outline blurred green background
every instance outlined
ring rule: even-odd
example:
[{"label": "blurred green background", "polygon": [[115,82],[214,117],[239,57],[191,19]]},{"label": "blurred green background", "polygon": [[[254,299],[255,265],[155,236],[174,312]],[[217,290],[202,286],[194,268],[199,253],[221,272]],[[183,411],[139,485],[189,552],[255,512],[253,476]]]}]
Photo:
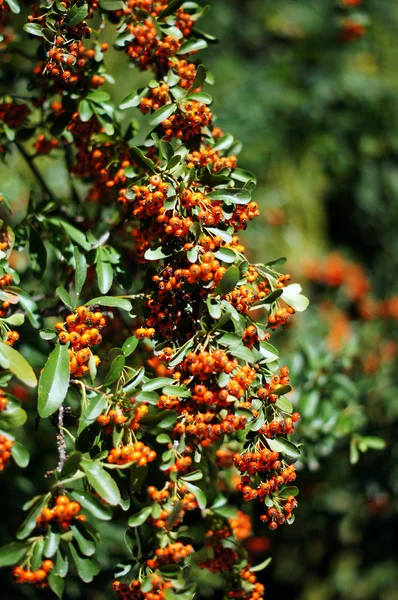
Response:
[{"label": "blurred green background", "polygon": [[[253,263],[286,255],[294,281],[300,281],[311,300],[310,309],[277,335],[283,362],[292,368],[293,402],[303,417],[295,439],[304,444],[299,476],[300,501],[295,524],[270,533],[258,523],[246,545],[257,563],[269,554],[274,560],[263,576],[267,595],[307,600],[398,600],[398,497],[397,302],[387,311],[381,302],[398,296],[398,43],[398,3],[391,0],[216,0],[200,26],[222,40],[202,53],[203,61],[215,76],[216,84],[212,90],[218,126],[243,142],[239,165],[255,172],[259,182],[256,197],[262,213],[242,237]],[[109,584],[112,566],[123,553],[122,528],[106,526],[103,533],[113,540],[112,556],[100,556],[105,570],[94,585],[68,587],[68,598],[111,599]],[[110,51],[108,62],[117,82],[108,89],[117,102],[151,77],[130,69],[124,56]],[[32,180],[16,156],[0,169],[4,192],[24,206]],[[6,474],[26,497],[36,491],[36,484],[47,467],[45,445],[34,453],[31,474]],[[68,187],[62,164],[48,157],[36,161],[51,183],[55,181],[60,196]],[[10,517],[2,528],[6,536],[11,535],[22,515],[14,512],[12,498],[4,500],[4,510]],[[201,584],[201,598],[219,598],[221,592],[212,590],[207,572]],[[35,590],[10,588],[6,583],[6,598],[34,597]],[[349,287],[361,283],[361,276],[372,289],[354,298]],[[346,258],[338,268],[323,263],[332,251]],[[32,432],[26,434],[26,444],[34,451],[36,441]],[[308,261],[315,261],[317,275],[308,269]],[[374,303],[370,317],[363,306]],[[351,265],[360,264],[362,276]],[[145,138],[145,124],[138,136]],[[112,30],[103,39],[112,40]]]}]

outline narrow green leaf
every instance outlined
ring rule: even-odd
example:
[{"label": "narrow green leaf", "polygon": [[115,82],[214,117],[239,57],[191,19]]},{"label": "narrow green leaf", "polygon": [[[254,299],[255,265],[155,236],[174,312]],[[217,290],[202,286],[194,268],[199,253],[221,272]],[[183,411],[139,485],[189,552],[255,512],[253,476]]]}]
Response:
[{"label": "narrow green leaf", "polygon": [[117,484],[108,472],[97,462],[83,459],[81,465],[85,473],[90,484],[103,500],[114,506],[119,504],[121,500],[120,493]]},{"label": "narrow green leaf", "polygon": [[86,280],[87,272],[87,262],[85,257],[76,246],[74,249],[74,256],[76,265],[75,276],[75,284],[77,295],[79,296]]},{"label": "narrow green leaf", "polygon": [[20,562],[24,556],[29,546],[26,542],[13,542],[0,547],[0,567],[12,566]]},{"label": "narrow green leaf", "polygon": [[50,355],[40,376],[38,394],[38,411],[40,416],[44,418],[48,417],[54,413],[61,405],[68,391],[70,377],[69,366],[69,355],[67,346],[58,343]]},{"label": "narrow green leaf", "polygon": [[158,125],[175,113],[177,109],[177,104],[168,104],[155,111],[149,120],[150,125],[154,126]]},{"label": "narrow green leaf", "polygon": [[22,444],[17,441],[14,441],[14,444],[11,450],[11,455],[14,460],[19,467],[24,468],[28,466],[30,460],[30,456],[28,451]]},{"label": "narrow green leaf", "polygon": [[25,358],[17,351],[12,347],[4,343],[0,342],[0,364],[3,368],[8,369],[19,379],[25,383],[28,387],[36,387],[37,381],[34,371]]}]

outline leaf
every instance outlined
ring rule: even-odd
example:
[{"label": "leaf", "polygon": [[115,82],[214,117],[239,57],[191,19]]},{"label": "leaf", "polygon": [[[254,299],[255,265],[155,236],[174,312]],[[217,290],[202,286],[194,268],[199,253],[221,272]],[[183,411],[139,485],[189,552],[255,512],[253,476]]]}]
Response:
[{"label": "leaf", "polygon": [[199,39],[193,39],[184,43],[179,49],[177,53],[178,54],[185,54],[206,48],[207,44],[205,40]]},{"label": "leaf", "polygon": [[105,386],[110,385],[120,378],[121,375],[125,366],[125,355],[120,355],[115,358],[111,364],[110,369],[105,380],[104,384]]},{"label": "leaf", "polygon": [[81,231],[67,222],[60,219],[53,218],[49,218],[47,222],[60,226],[64,229],[70,238],[72,240],[80,246],[87,251],[91,250],[91,244],[88,243],[85,234]]},{"label": "leaf", "polygon": [[282,299],[290,306],[296,311],[300,312],[305,311],[309,304],[309,300],[304,295],[300,294],[302,287],[298,284],[291,284],[283,289],[282,295]]},{"label": "leaf", "polygon": [[119,504],[121,500],[119,489],[116,483],[109,473],[97,462],[83,459],[81,463],[82,468],[86,474],[88,480],[90,484],[103,500],[114,506]]},{"label": "leaf", "polygon": [[104,259],[104,255],[100,248],[99,251],[96,266],[96,270],[98,281],[98,286],[102,294],[106,294],[112,286],[113,278],[114,275],[113,270],[111,263]]},{"label": "leaf", "polygon": [[24,322],[24,315],[20,313],[17,313],[7,318],[3,318],[2,321],[8,324],[16,327],[21,326]]},{"label": "leaf", "polygon": [[41,496],[39,502],[35,503],[26,517],[24,521],[18,530],[16,534],[17,539],[21,540],[29,536],[31,532],[35,529],[36,525],[36,520],[39,515],[41,511],[47,504],[48,500],[48,496]]},{"label": "leaf", "polygon": [[54,413],[61,405],[68,391],[70,377],[69,366],[69,355],[67,346],[58,343],[50,355],[40,376],[38,394],[38,411],[40,416],[44,418],[48,417]]},{"label": "leaf", "polygon": [[259,351],[264,358],[264,362],[274,362],[272,361],[278,360],[279,356],[278,352],[276,348],[270,344],[266,342],[260,342],[259,347]]},{"label": "leaf", "polygon": [[65,19],[63,24],[70,28],[74,27],[82,21],[88,16],[89,12],[88,4],[84,3],[84,4],[80,6],[76,4],[72,7]]},{"label": "leaf", "polygon": [[17,351],[12,347],[1,342],[0,343],[0,364],[3,368],[8,369],[19,379],[25,383],[28,387],[36,387],[37,381],[34,371],[25,358]]},{"label": "leaf", "polygon": [[96,550],[96,544],[89,533],[85,531],[86,535],[81,531],[77,525],[71,524],[70,528],[73,534],[73,537],[77,544],[81,553],[86,556],[93,556]]},{"label": "leaf", "polygon": [[284,412],[290,414],[293,412],[293,407],[291,403],[287,398],[283,397],[279,397],[275,403],[275,406]]},{"label": "leaf", "polygon": [[88,122],[91,118],[93,115],[93,111],[90,104],[87,99],[83,99],[79,102],[78,109],[78,113],[81,121],[84,122]]},{"label": "leaf", "polygon": [[144,255],[145,259],[149,261],[157,260],[165,258],[171,255],[172,254],[164,254],[164,253],[161,247],[160,247],[156,249],[147,249]]},{"label": "leaf", "polygon": [[172,383],[173,383],[174,380],[170,378],[163,377],[159,377],[148,381],[143,384],[142,389],[144,392],[148,391],[152,391],[163,387]]},{"label": "leaf", "polygon": [[10,398],[6,410],[0,412],[0,427],[6,431],[20,427],[26,423],[27,417],[27,412],[20,407],[19,403],[15,402],[11,403]]},{"label": "leaf", "polygon": [[137,162],[139,166],[147,167],[148,168],[153,172],[155,172],[155,166],[154,162],[150,159],[144,156],[144,155],[141,150],[137,147],[131,147],[130,150],[130,154],[133,159]]},{"label": "leaf", "polygon": [[211,104],[213,100],[212,96],[206,93],[202,92],[195,92],[186,96],[185,101],[191,101],[191,100],[199,102],[206,105]]},{"label": "leaf", "polygon": [[206,302],[210,316],[214,319],[218,319],[221,317],[222,311],[221,307],[218,301],[214,298],[208,297]]},{"label": "leaf", "polygon": [[86,302],[85,306],[96,305],[117,308],[130,312],[132,308],[131,302],[127,299],[123,298],[108,296],[103,296],[101,297],[97,297],[87,302]]},{"label": "leaf", "polygon": [[96,518],[105,521],[111,520],[113,514],[112,510],[110,506],[106,505],[96,496],[90,492],[82,490],[73,490],[70,495],[72,496],[74,500],[80,503],[83,508],[89,512]]},{"label": "leaf", "polygon": [[[237,168],[232,171],[230,176],[235,180],[239,181],[243,183],[254,182],[256,185],[257,181],[257,180],[255,175],[249,171]],[[218,147],[219,143],[215,145]],[[218,149],[215,146],[214,149]],[[221,139],[220,142],[222,141]]]},{"label": "leaf", "polygon": [[136,396],[136,400],[143,403],[149,403],[147,404],[157,405],[159,399],[159,395],[155,392],[141,392]]},{"label": "leaf", "polygon": [[198,503],[199,508],[202,510],[206,507],[207,501],[207,499],[205,494],[200,488],[185,480],[184,479],[184,484],[188,489],[188,490],[194,494]]},{"label": "leaf", "polygon": [[143,97],[145,97],[149,89],[148,87],[142,88],[144,89],[134,91],[127,95],[119,105],[120,110],[124,110],[128,108],[140,106],[139,105]]},{"label": "leaf", "polygon": [[75,274],[75,284],[77,295],[79,296],[86,280],[87,272],[87,262],[85,257],[76,246],[74,249],[74,256],[76,265]]},{"label": "leaf", "polygon": [[123,10],[124,4],[123,0],[100,0],[99,4],[102,9],[108,11],[112,11]]},{"label": "leaf", "polygon": [[365,443],[367,447],[373,449],[378,450],[382,450],[386,447],[386,443],[385,440],[379,437],[373,436],[364,436],[366,437],[361,437],[361,442]]},{"label": "leaf", "polygon": [[184,398],[187,398],[191,397],[191,391],[189,390],[184,386],[179,386],[169,385],[164,387],[163,386],[162,392],[166,395]]},{"label": "leaf", "polygon": [[250,568],[249,571],[252,572],[258,572],[263,570],[271,563],[272,559],[272,557],[270,557],[266,559],[261,563]]},{"label": "leaf", "polygon": [[207,72],[206,68],[203,64],[199,64],[196,70],[195,78],[193,83],[189,91],[194,90],[201,87],[204,83],[206,79]]},{"label": "leaf", "polygon": [[11,10],[14,14],[19,14],[20,12],[20,7],[18,2],[16,1],[18,0],[6,0],[6,1],[9,6]]},{"label": "leaf", "polygon": [[163,444],[168,444],[172,443],[172,441],[169,435],[165,433],[160,433],[162,434],[157,435],[156,440],[158,443]]},{"label": "leaf", "polygon": [[30,295],[17,287],[11,286],[8,289],[8,291],[18,296],[18,300],[22,308],[26,314],[31,324],[35,328],[40,328],[40,318],[36,302],[32,299]]},{"label": "leaf", "polygon": [[154,126],[158,125],[167,119],[177,111],[177,105],[173,103],[172,104],[168,104],[160,108],[154,112],[151,116],[149,120],[150,125]]},{"label": "leaf", "polygon": [[23,27],[24,30],[29,33],[35,36],[42,37],[43,37],[43,29],[41,25],[40,24],[32,23],[25,23]]},{"label": "leaf", "polygon": [[140,382],[141,382],[145,375],[145,368],[141,367],[135,374],[131,379],[124,387],[123,385],[123,392],[128,392],[137,387]]},{"label": "leaf", "polygon": [[55,566],[50,572],[48,576],[48,581],[50,589],[53,591],[58,598],[62,599],[64,592],[65,586],[65,582],[63,578],[56,572]]},{"label": "leaf", "polygon": [[356,444],[356,439],[352,439],[350,443],[350,462],[351,464],[355,464],[358,462],[359,458],[359,451]]},{"label": "leaf", "polygon": [[58,287],[57,289],[56,287],[56,292],[59,297],[65,306],[66,306],[71,310],[73,310],[73,303],[69,294],[65,288],[63,287]]},{"label": "leaf", "polygon": [[19,467],[24,468],[28,466],[30,460],[30,456],[28,450],[20,443],[14,440],[14,444],[11,450],[11,455],[14,460]]},{"label": "leaf", "polygon": [[242,345],[243,346],[240,346],[234,347],[230,349],[230,353],[235,357],[250,363],[253,363],[254,361],[253,353],[250,350],[250,349]]},{"label": "leaf", "polygon": [[144,523],[147,519],[151,513],[152,509],[152,506],[147,506],[137,513],[131,516],[128,521],[128,525],[131,527],[138,527]]},{"label": "leaf", "polygon": [[249,203],[251,199],[251,195],[248,190],[244,189],[237,189],[233,188],[231,189],[217,190],[207,195],[208,198],[215,201],[222,201],[228,204],[245,204]]},{"label": "leaf", "polygon": [[215,295],[225,295],[234,289],[236,285],[240,279],[240,274],[239,270],[236,266],[232,266],[225,272],[224,276],[215,289],[214,292]]},{"label": "leaf", "polygon": [[89,583],[93,580],[94,576],[98,574],[100,570],[100,566],[98,562],[94,559],[80,556],[80,555],[73,544],[69,542],[69,550],[77,569],[79,577],[81,578],[84,583]]},{"label": "leaf", "polygon": [[[226,134],[218,140],[216,144],[212,148],[216,151],[220,151],[229,149],[232,145],[234,141],[234,137],[230,134]],[[231,175],[232,177],[232,172]]]},{"label": "leaf", "polygon": [[50,528],[45,538],[43,553],[46,558],[52,558],[57,551],[60,543],[60,534],[56,533]]},{"label": "leaf", "polygon": [[183,4],[184,0],[171,0],[168,4],[168,5],[164,10],[159,13],[158,18],[163,18],[176,12],[179,7]]},{"label": "leaf", "polygon": [[182,479],[185,481],[193,481],[202,479],[203,475],[203,474],[200,470],[196,470],[186,475],[181,476],[181,480]]},{"label": "leaf", "polygon": [[124,343],[122,347],[122,351],[125,357],[127,357],[133,353],[137,346],[139,341],[135,336],[130,336]]},{"label": "leaf", "polygon": [[267,439],[267,442],[272,451],[281,453],[292,462],[294,462],[299,458],[301,454],[299,448],[294,444],[288,440],[279,436],[278,438],[274,439]]},{"label": "leaf", "polygon": [[26,553],[29,546],[26,542],[13,542],[0,547],[0,567],[12,566],[20,562]]},{"label": "leaf", "polygon": [[208,227],[210,228],[206,228],[206,230],[215,236],[220,236],[225,242],[230,243],[232,240],[232,235],[227,231],[221,230],[217,228],[212,228]]},{"label": "leaf", "polygon": [[221,247],[216,253],[215,251],[215,256],[217,259],[227,263],[234,263],[237,257],[237,255],[235,251],[231,249]]},{"label": "leaf", "polygon": [[289,497],[290,496],[297,496],[299,493],[299,489],[295,486],[290,486],[282,489],[278,495],[280,497],[285,499]]},{"label": "leaf", "polygon": [[279,396],[280,396],[284,395],[288,393],[292,390],[292,386],[288,384],[287,384],[276,388],[273,393]]}]

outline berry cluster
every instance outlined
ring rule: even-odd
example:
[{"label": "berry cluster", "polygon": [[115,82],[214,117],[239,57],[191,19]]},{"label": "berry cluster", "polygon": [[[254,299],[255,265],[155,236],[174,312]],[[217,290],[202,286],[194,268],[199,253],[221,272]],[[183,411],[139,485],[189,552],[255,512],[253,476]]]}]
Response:
[{"label": "berry cluster", "polygon": [[112,587],[116,592],[116,597],[125,600],[164,600],[165,596],[164,593],[168,590],[172,590],[173,588],[171,581],[166,581],[157,574],[150,575],[150,582],[151,586],[150,590],[145,592],[141,591],[142,586],[142,582],[138,580],[134,580],[129,584],[122,583],[117,580],[112,583]]},{"label": "berry cluster", "polygon": [[151,449],[150,447],[145,445],[141,442],[135,442],[119,447],[111,449],[107,458],[107,462],[111,464],[123,465],[129,463],[136,463],[137,467],[142,467],[155,460],[156,456],[156,452]]},{"label": "berry cluster", "polygon": [[267,513],[260,516],[260,520],[263,522],[267,522],[270,530],[275,530],[279,526],[292,517],[293,511],[298,505],[298,503],[294,496],[289,496],[284,503],[280,511],[273,507],[268,509]]},{"label": "berry cluster", "polygon": [[75,520],[85,522],[86,518],[84,514],[79,514],[81,510],[81,506],[78,502],[72,501],[65,495],[61,495],[56,498],[55,505],[52,509],[48,507],[43,508],[36,520],[37,526],[47,528],[50,524],[54,525],[58,525],[61,530],[65,531],[69,529],[72,521]]},{"label": "berry cluster", "polygon": [[12,440],[8,438],[4,435],[0,434],[0,472],[4,471],[5,468],[9,462],[11,457],[11,450],[14,444]]},{"label": "berry cluster", "polygon": [[[102,337],[100,331],[107,325],[107,320],[103,313],[98,311],[94,312],[90,311],[87,306],[80,306],[72,313],[67,316],[65,322],[60,322],[56,323],[55,327],[58,332],[58,339],[63,344],[70,342],[69,357],[70,355],[70,372],[76,377],[83,377],[89,370],[88,364],[92,355],[90,347],[101,343]],[[93,355],[95,367],[99,364],[100,360],[98,356]]]},{"label": "berry cluster", "polygon": [[155,559],[148,559],[146,562],[148,566],[152,569],[156,569],[163,565],[176,563],[177,564],[183,562],[194,550],[192,545],[185,545],[180,542],[175,542],[177,543],[170,544],[163,548],[157,548],[155,552]]},{"label": "berry cluster", "polygon": [[34,571],[29,569],[25,569],[21,566],[17,566],[13,568],[12,577],[15,583],[20,584],[27,584],[34,585],[36,588],[41,589],[48,587],[48,583],[47,579],[48,575],[53,568],[54,564],[52,560],[44,560],[42,563],[40,568]]}]

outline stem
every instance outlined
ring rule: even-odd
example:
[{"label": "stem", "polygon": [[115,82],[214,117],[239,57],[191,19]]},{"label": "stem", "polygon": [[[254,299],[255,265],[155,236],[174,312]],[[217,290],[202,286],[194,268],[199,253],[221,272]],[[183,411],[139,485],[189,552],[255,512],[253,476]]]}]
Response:
[{"label": "stem", "polygon": [[49,188],[42,175],[33,162],[32,158],[26,151],[20,143],[16,141],[14,142],[22,156],[23,156],[30,169],[40,184],[44,192],[48,195],[49,199],[55,202],[56,200],[55,196]]},{"label": "stem", "polygon": [[66,459],[66,446],[65,435],[63,425],[64,409],[63,405],[61,405],[58,412],[58,423],[57,444],[59,456],[59,460],[58,465],[56,471],[61,472],[65,463]]}]

